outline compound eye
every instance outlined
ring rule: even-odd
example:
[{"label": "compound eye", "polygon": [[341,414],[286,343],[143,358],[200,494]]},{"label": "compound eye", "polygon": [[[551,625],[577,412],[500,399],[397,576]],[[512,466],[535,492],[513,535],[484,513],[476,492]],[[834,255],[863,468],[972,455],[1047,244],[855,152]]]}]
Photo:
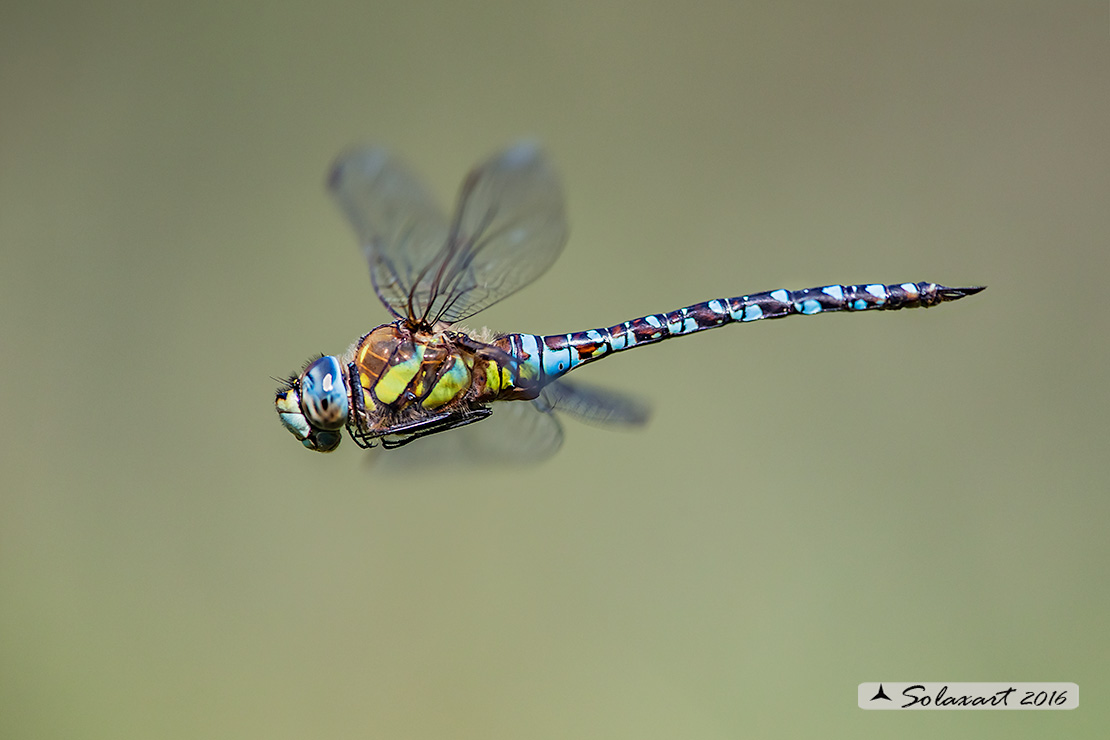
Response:
[{"label": "compound eye", "polygon": [[324,356],[311,363],[301,377],[301,408],[309,423],[317,429],[330,431],[339,430],[346,423],[348,415],[348,400],[347,387],[338,360],[332,356]]},{"label": "compound eye", "polygon": [[327,453],[333,451],[339,444],[342,438],[340,433],[336,431],[318,431],[301,442],[304,446],[315,451]]}]

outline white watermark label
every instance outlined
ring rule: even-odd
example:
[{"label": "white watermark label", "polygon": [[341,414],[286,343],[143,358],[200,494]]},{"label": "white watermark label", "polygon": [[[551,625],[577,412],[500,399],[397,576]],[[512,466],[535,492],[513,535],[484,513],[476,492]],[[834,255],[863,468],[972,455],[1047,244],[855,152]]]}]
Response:
[{"label": "white watermark label", "polygon": [[1076,709],[1079,701],[1078,685],[1074,683],[1040,682],[1005,683],[1000,682],[866,682],[858,685],[858,707],[865,709],[912,709],[967,710],[983,709],[1052,710]]}]

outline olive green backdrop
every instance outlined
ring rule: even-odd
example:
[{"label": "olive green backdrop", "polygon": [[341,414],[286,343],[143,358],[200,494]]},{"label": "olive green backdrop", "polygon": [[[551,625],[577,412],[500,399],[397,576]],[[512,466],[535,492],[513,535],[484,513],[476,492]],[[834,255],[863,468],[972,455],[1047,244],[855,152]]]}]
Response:
[{"label": "olive green backdrop", "polygon": [[[0,736],[7,738],[382,738],[1101,737],[1109,725],[1107,331],[1110,207],[1108,10],[1105,2],[501,2],[363,3],[7,2],[0,11],[0,463]],[[349,441],[330,457],[306,452],[277,424],[272,382],[316,352],[338,352],[387,316],[374,297],[351,232],[322,189],[328,162],[352,141],[381,141],[400,151],[446,201],[471,163],[524,134],[542,139],[566,186],[573,233],[564,255],[540,281],[474,320],[505,331],[562,332],[587,329],[716,297],[837,282],[926,280],[991,286],[985,294],[934,310],[735,326],[623,355],[581,371],[580,377],[652,398],[653,423],[637,433],[568,423],[563,451],[538,467],[424,466],[418,457],[390,476],[369,466]],[[1076,681],[1084,693],[1075,712],[873,713],[855,707],[857,683],[876,680]]]}]

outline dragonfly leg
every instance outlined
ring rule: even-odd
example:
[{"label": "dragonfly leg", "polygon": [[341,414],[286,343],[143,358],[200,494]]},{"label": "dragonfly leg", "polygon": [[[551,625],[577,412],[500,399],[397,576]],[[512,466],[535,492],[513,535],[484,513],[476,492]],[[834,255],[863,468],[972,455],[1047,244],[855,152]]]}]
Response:
[{"label": "dragonfly leg", "polygon": [[[452,338],[456,345],[472,353],[477,357],[494,363],[502,369],[507,370],[512,374],[512,382],[515,387],[512,399],[517,400],[531,400],[537,397],[542,388],[535,380],[525,374],[526,369],[524,361],[511,353],[495,345],[482,342],[461,333],[453,333]],[[503,392],[510,389],[502,388]]]},{"label": "dragonfly leg", "polygon": [[515,369],[520,364],[519,360],[512,355],[496,346],[476,340],[466,334],[451,332],[451,338],[457,345],[481,358],[494,361],[503,366]]},{"label": "dragonfly leg", "polygon": [[364,417],[366,413],[364,401],[364,395],[359,372],[356,363],[352,362],[348,364],[348,385],[350,392],[350,408],[347,425],[350,428],[352,419],[360,419]]},{"label": "dragonfly leg", "polygon": [[493,414],[490,409],[482,407],[460,411],[445,413],[432,418],[393,427],[386,431],[386,435],[391,436],[400,434],[404,436],[400,439],[387,439],[382,434],[381,443],[385,449],[395,449],[403,446],[417,439],[437,433],[454,429],[483,420]]},{"label": "dragonfly leg", "polygon": [[[358,369],[355,363],[350,363],[348,367],[351,403],[347,424],[348,433],[358,446],[364,449],[375,447],[375,440],[379,440],[384,448],[389,449],[400,447],[416,439],[476,422],[486,418],[492,414],[491,410],[485,407],[481,407],[442,412],[431,416],[395,425],[385,429],[366,431],[360,427],[367,415]],[[403,438],[387,440],[385,436],[404,435]]]},{"label": "dragonfly leg", "polygon": [[[354,402],[347,426],[348,433],[357,445],[364,449],[373,448],[378,440],[385,449],[393,449],[403,446],[416,439],[463,426],[483,420],[492,414],[491,410],[485,407],[480,407],[439,413],[432,416],[392,426],[385,429],[366,431],[361,428],[358,420],[364,418],[364,407],[358,394],[352,394]],[[385,439],[396,435],[402,435],[401,439]]]}]

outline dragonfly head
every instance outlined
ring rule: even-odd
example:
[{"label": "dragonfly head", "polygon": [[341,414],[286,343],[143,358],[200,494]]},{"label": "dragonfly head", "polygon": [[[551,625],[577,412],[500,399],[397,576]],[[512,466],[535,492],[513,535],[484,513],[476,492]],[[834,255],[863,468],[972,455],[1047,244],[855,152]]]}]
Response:
[{"label": "dragonfly head", "polygon": [[346,381],[339,361],[333,356],[322,356],[310,362],[298,377],[292,377],[276,392],[275,405],[282,423],[306,448],[321,452],[330,452],[338,446],[341,440],[341,431],[348,419],[349,405]]}]

